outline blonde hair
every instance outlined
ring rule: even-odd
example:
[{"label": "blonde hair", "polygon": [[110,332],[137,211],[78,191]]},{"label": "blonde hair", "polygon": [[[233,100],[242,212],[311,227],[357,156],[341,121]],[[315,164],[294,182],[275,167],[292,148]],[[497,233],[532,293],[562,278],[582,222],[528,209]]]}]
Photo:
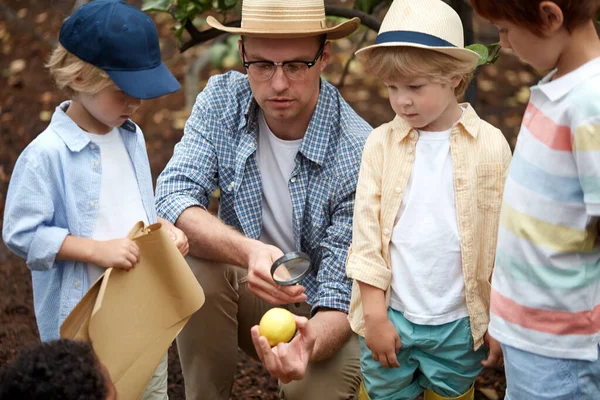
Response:
[{"label": "blonde hair", "polygon": [[46,66],[50,69],[50,73],[58,87],[71,97],[80,92],[94,94],[99,92],[111,84],[112,80],[105,71],[86,62],[77,57],[64,48],[60,43],[54,51],[53,51]]},{"label": "blonde hair", "polygon": [[364,55],[368,73],[386,79],[395,80],[416,77],[425,77],[441,83],[448,83],[457,76],[462,79],[454,91],[456,96],[461,96],[466,90],[474,75],[474,67],[472,63],[460,60],[440,52],[432,50],[405,46],[396,46],[394,47],[379,47],[369,51]]}]

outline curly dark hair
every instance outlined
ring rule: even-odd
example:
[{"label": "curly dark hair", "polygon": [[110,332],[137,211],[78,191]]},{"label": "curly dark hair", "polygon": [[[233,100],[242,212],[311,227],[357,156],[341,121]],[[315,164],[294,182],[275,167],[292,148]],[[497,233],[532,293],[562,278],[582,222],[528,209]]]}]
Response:
[{"label": "curly dark hair", "polygon": [[62,339],[49,342],[27,349],[21,353],[15,361],[3,367],[0,371],[0,400],[104,400],[107,396],[107,383],[101,369],[100,363],[94,353],[90,343]]}]

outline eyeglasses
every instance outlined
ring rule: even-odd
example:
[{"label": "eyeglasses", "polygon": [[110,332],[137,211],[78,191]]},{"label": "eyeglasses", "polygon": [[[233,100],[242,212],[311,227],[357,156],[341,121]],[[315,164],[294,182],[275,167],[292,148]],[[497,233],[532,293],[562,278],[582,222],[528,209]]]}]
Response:
[{"label": "eyeglasses", "polygon": [[281,66],[286,77],[292,80],[304,80],[309,69],[314,66],[323,53],[325,42],[323,42],[313,61],[290,61],[276,62],[264,60],[256,61],[246,61],[244,44],[242,41],[242,60],[244,66],[252,77],[258,81],[265,81],[272,78],[278,66]]}]

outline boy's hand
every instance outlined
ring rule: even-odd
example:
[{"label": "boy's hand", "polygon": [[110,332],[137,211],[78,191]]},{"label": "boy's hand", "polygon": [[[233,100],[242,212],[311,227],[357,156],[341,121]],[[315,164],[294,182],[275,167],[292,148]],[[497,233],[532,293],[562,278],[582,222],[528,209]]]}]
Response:
[{"label": "boy's hand", "polygon": [[119,239],[104,241],[95,241],[93,249],[92,262],[103,268],[120,268],[128,270],[134,267],[139,261],[140,253],[138,245],[130,239],[125,238]]},{"label": "boy's hand", "polygon": [[368,348],[371,350],[373,359],[381,363],[384,368],[396,368],[401,367],[396,356],[402,346],[400,336],[393,324],[386,315],[374,320],[370,320],[366,325],[365,341]]},{"label": "boy's hand", "polygon": [[499,366],[503,364],[503,354],[502,349],[500,343],[490,336],[487,331],[484,336],[484,344],[489,350],[488,359],[480,362],[484,367],[488,367]]}]

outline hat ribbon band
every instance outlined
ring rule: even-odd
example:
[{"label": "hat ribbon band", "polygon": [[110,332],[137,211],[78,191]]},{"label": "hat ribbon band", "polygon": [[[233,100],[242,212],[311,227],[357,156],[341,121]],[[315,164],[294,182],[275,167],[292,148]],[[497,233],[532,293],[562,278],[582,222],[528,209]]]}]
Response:
[{"label": "hat ribbon band", "polygon": [[401,42],[419,44],[434,47],[457,47],[449,42],[438,37],[424,33],[411,31],[389,31],[378,34],[375,44],[381,44],[395,42]]}]

